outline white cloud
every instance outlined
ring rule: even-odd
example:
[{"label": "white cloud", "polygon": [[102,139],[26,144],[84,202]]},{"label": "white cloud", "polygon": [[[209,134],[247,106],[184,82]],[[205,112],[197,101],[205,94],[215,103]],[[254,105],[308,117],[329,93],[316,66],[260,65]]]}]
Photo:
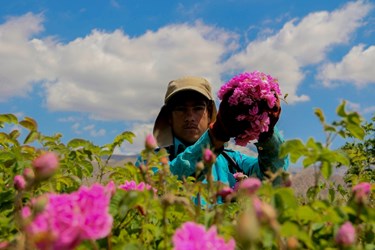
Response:
[{"label": "white cloud", "polygon": [[[361,21],[370,7],[365,2],[357,1],[346,5],[336,11],[311,13],[300,21],[294,20],[287,23],[278,33],[249,43],[244,51],[233,54],[238,47],[238,35],[228,31],[201,23],[168,25],[154,31],[149,31],[138,37],[131,37],[120,30],[109,32],[94,30],[85,37],[80,37],[68,43],[61,43],[50,37],[35,38],[43,29],[43,16],[28,14],[20,17],[9,19],[0,26],[0,81],[1,87],[0,100],[4,101],[13,96],[27,95],[32,89],[33,84],[44,83],[40,86],[45,89],[45,105],[52,111],[73,111],[87,113],[92,119],[113,120],[122,120],[148,123],[154,119],[162,104],[167,83],[174,78],[186,75],[199,75],[208,78],[213,84],[213,88],[216,92],[222,83],[221,76],[226,73],[257,69],[268,73],[278,78],[284,94],[288,93],[288,102],[303,101],[308,100],[308,95],[296,93],[305,76],[303,67],[319,63],[325,59],[327,51],[334,45],[346,43],[355,30],[361,26]],[[97,130],[94,134],[98,136],[106,132]],[[232,54],[227,61],[222,61]]]},{"label": "white cloud", "polygon": [[106,134],[106,130],[102,128],[103,129],[96,129],[96,128],[94,124],[92,124],[85,126],[83,129],[84,131],[89,132],[90,136],[95,137],[105,136]]},{"label": "white cloud", "polygon": [[128,131],[130,131],[135,134],[135,137],[132,144],[125,142],[120,148],[116,148],[115,153],[115,154],[128,155],[137,154],[141,152],[141,150],[143,150],[145,146],[145,139],[147,135],[152,133],[153,125],[154,124],[148,123],[136,123],[132,125],[133,127]]},{"label": "white cloud", "polygon": [[82,120],[81,118],[72,116],[67,116],[69,117],[64,117],[58,118],[58,121],[61,122],[74,122]]},{"label": "white cloud", "polygon": [[346,100],[345,99],[347,106],[348,110],[358,112],[363,115],[365,115],[370,114],[375,115],[375,107],[374,105],[370,106],[363,107],[360,103],[356,103]]},{"label": "white cloud", "polygon": [[0,84],[1,88],[0,95],[0,102],[5,101],[9,98],[15,96],[26,96],[28,92],[30,92],[34,83],[43,77],[43,76],[39,74],[38,54],[31,41],[30,38],[43,30],[42,22],[44,18],[40,15],[35,15],[28,13],[23,16],[15,18],[8,18],[6,22],[0,26]]},{"label": "white cloud", "polygon": [[362,87],[368,84],[375,84],[375,72],[374,68],[375,56],[375,46],[369,46],[366,50],[365,45],[361,44],[360,45],[353,47],[350,51],[340,62],[336,63],[328,63],[322,66],[319,74],[317,78],[322,80],[324,85],[327,86],[336,85],[337,82],[353,84],[359,87]]},{"label": "white cloud", "polygon": [[372,114],[374,117],[375,113],[375,106],[369,106],[363,109],[363,114]]},{"label": "white cloud", "polygon": [[47,95],[46,104],[53,111],[77,111],[91,113],[94,119],[110,119],[148,121],[156,115],[162,103],[167,83],[171,80],[186,74],[202,75],[219,84],[220,65],[219,60],[222,55],[227,52],[225,46],[232,37],[231,34],[198,23],[194,26],[182,25],[174,25],[165,27],[155,32],[150,31],[137,38],[130,38],[120,30],[110,33],[95,31],[84,38],[75,40],[66,45],[56,44],[54,51],[54,57],[56,61],[49,64],[49,71],[55,72],[56,77],[45,84]]},{"label": "white cloud", "polygon": [[273,36],[263,37],[251,42],[247,45],[246,50],[233,56],[226,64],[226,69],[234,71],[239,68],[250,72],[255,69],[266,72],[278,78],[282,92],[288,95],[289,102],[301,101],[305,101],[310,98],[306,95],[297,95],[297,89],[305,77],[305,73],[303,67],[317,64],[325,60],[327,53],[334,45],[347,43],[350,39],[356,29],[362,25],[362,20],[371,9],[371,5],[362,1],[357,1],[346,4],[341,8],[332,12],[328,12],[324,11],[311,13],[298,22],[298,20],[292,20],[286,23],[280,31]]}]

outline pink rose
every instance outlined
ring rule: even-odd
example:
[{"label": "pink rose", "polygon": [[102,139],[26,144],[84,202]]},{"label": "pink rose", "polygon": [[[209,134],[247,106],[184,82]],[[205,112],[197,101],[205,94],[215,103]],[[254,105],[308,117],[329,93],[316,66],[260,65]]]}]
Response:
[{"label": "pink rose", "polygon": [[34,180],[35,176],[35,175],[34,171],[30,168],[25,168],[22,174],[25,179],[25,180],[30,181],[30,182]]},{"label": "pink rose", "polygon": [[366,182],[362,182],[353,187],[352,189],[354,196],[354,197],[357,202],[364,202],[368,197],[371,191],[371,184]]},{"label": "pink rose", "polygon": [[148,134],[146,137],[145,142],[145,148],[149,150],[153,150],[157,147],[157,143],[156,140],[152,134]]},{"label": "pink rose", "polygon": [[10,248],[10,243],[6,241],[2,241],[1,243],[0,241],[0,250],[4,250],[3,249],[5,250]]},{"label": "pink rose", "polygon": [[355,242],[356,236],[355,228],[353,226],[349,221],[347,221],[340,227],[336,235],[335,240],[336,243],[343,246],[349,246],[353,244]]},{"label": "pink rose", "polygon": [[132,190],[142,191],[147,190],[153,190],[155,194],[158,191],[155,189],[150,185],[143,182],[141,182],[138,184],[133,180],[130,181],[125,181],[125,183],[124,184],[119,186],[119,188],[127,191]]},{"label": "pink rose", "polygon": [[45,152],[33,161],[32,165],[34,169],[35,173],[37,179],[46,179],[50,177],[55,173],[57,169],[59,164],[59,160],[57,155],[55,153],[51,152]]},{"label": "pink rose", "polygon": [[209,164],[213,165],[211,164],[215,163],[216,159],[216,157],[214,153],[208,148],[206,148],[205,150],[204,148],[203,155],[203,159],[204,163]]},{"label": "pink rose", "polygon": [[212,226],[207,232],[203,225],[197,224],[193,222],[186,222],[178,229],[175,232],[172,239],[174,247],[173,250],[200,250],[204,249],[227,250],[235,250],[235,242],[232,238],[226,243],[224,239],[217,235],[217,231],[215,226]]},{"label": "pink rose", "polygon": [[[36,246],[40,249],[73,249],[80,244],[81,240],[94,240],[102,238],[106,236],[110,233],[112,227],[113,219],[109,212],[109,207],[111,191],[99,184],[95,184],[90,187],[82,186],[78,191],[68,194],[46,194],[47,199],[46,204],[42,210],[36,214],[31,223],[26,225],[26,231],[35,242]],[[27,219],[32,213],[30,207],[24,207],[22,210],[22,216]],[[36,209],[33,204],[31,208]]]},{"label": "pink rose", "polygon": [[248,176],[241,172],[237,172],[233,174],[233,177],[237,180],[235,181],[240,181],[244,179],[248,178]]},{"label": "pink rose", "polygon": [[257,217],[260,222],[273,224],[274,223],[276,222],[277,214],[274,208],[269,204],[265,202],[264,202],[257,197],[256,196],[252,198],[253,204],[253,206],[256,213]]},{"label": "pink rose", "polygon": [[235,189],[248,191],[246,192],[249,194],[253,194],[259,189],[261,185],[261,181],[259,179],[252,177],[245,179],[240,182],[237,183],[239,184],[235,186]]},{"label": "pink rose", "polygon": [[229,199],[230,195],[232,195],[234,192],[235,191],[231,188],[227,186],[224,187],[220,190],[217,192],[217,196],[219,196],[223,198],[224,200],[228,197]]},{"label": "pink rose", "polygon": [[15,189],[19,191],[24,190],[26,186],[26,182],[23,176],[21,175],[16,175],[13,180]]}]

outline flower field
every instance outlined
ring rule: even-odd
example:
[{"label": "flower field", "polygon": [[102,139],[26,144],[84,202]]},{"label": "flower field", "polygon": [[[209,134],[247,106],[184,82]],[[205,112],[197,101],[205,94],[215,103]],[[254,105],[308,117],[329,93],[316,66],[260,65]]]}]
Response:
[{"label": "flower field", "polygon": [[[336,109],[339,120],[328,124],[321,110],[314,110],[328,138],[324,144],[311,138],[306,142],[296,139],[286,141],[281,151],[281,155],[289,155],[291,162],[301,162],[303,168],[314,168],[319,171],[314,183],[303,196],[296,195],[292,188],[293,176],[287,172],[272,173],[269,179],[261,181],[251,176],[246,177],[236,173],[237,184],[234,189],[212,181],[208,170],[215,161],[215,156],[209,148],[202,149],[202,161],[197,164],[197,175],[204,170],[208,183],[202,183],[192,176],[180,181],[169,170],[166,150],[155,151],[155,145],[152,135],[146,138],[144,150],[139,154],[144,163],[138,168],[131,162],[119,165],[110,164],[115,148],[126,143],[131,143],[135,135],[131,132],[125,132],[119,135],[109,144],[98,146],[89,141],[77,138],[65,144],[61,142],[62,134],[44,135],[39,132],[37,122],[28,116],[21,120],[12,114],[0,114],[0,237],[0,249],[216,249],[375,249],[375,230],[374,177],[366,171],[352,171],[346,177],[346,186],[327,181],[336,167],[347,166],[350,170],[359,165],[358,155],[353,152],[354,147],[343,149],[330,149],[332,138],[338,136],[360,143],[373,143],[373,123],[365,123],[356,112],[345,112],[345,101]],[[368,161],[373,164],[374,154],[361,158],[368,170]],[[195,204],[196,198],[205,199],[205,204]],[[326,196],[319,195],[324,190],[329,190]],[[217,204],[218,199],[224,203]]]}]

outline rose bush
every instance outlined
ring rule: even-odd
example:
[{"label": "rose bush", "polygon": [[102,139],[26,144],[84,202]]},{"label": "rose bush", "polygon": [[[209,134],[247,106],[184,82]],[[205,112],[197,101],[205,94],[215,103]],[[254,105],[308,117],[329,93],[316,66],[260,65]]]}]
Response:
[{"label": "rose bush", "polygon": [[[236,190],[213,181],[204,184],[192,176],[180,181],[170,173],[166,150],[155,151],[153,137],[148,136],[141,154],[144,164],[138,168],[131,162],[121,165],[110,164],[110,160],[116,147],[126,142],[131,143],[134,136],[131,132],[125,132],[117,136],[112,143],[100,147],[82,139],[74,139],[65,144],[61,140],[62,134],[47,136],[39,132],[36,121],[27,117],[21,120],[12,114],[1,114],[0,119],[0,174],[0,249],[183,249],[187,246],[191,249],[268,249],[373,249],[375,240],[374,183],[352,181],[352,188],[329,183],[327,196],[321,196],[325,184],[317,178],[304,197],[296,197],[294,191],[290,186],[290,173],[279,172],[262,181],[239,174],[235,176],[238,181]],[[289,156],[292,162],[301,161],[304,168],[313,167],[328,180],[337,164],[349,165],[349,158],[340,150],[331,150],[329,144],[323,144],[311,138],[305,143],[300,140],[287,140],[280,153]],[[338,108],[341,120],[328,125],[321,110],[315,110],[327,134],[348,135],[340,132],[349,128],[352,135],[359,140],[364,140],[359,114],[342,112],[344,103]],[[211,180],[208,169],[212,166],[215,156],[210,149],[203,149],[204,158],[197,166],[197,171],[207,173],[206,180]],[[195,205],[193,197],[202,197],[207,203],[200,206]],[[274,180],[280,177],[282,184],[273,187]],[[217,199],[223,199],[224,204],[216,205]],[[14,125],[21,126],[22,130],[14,129]]]}]

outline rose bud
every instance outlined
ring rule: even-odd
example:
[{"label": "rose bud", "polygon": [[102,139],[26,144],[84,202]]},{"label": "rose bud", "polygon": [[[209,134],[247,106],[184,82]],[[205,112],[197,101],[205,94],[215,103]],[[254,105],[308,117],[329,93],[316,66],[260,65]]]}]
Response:
[{"label": "rose bud", "polygon": [[33,161],[32,165],[34,169],[36,177],[39,180],[43,180],[48,178],[52,176],[56,171],[59,165],[59,161],[58,157],[55,153],[51,152],[45,152]]},{"label": "rose bud", "polygon": [[20,191],[24,190],[26,186],[26,182],[23,176],[21,175],[16,175],[14,178],[13,183],[14,181],[14,186],[16,190]]},{"label": "rose bud", "polygon": [[157,148],[157,144],[155,139],[153,135],[152,134],[148,134],[146,137],[145,142],[145,148],[149,150],[155,150],[153,149]]},{"label": "rose bud", "polygon": [[337,233],[335,238],[335,242],[339,245],[344,246],[349,246],[353,244],[355,242],[356,236],[355,228],[353,226],[349,221],[347,221],[340,227]]}]

